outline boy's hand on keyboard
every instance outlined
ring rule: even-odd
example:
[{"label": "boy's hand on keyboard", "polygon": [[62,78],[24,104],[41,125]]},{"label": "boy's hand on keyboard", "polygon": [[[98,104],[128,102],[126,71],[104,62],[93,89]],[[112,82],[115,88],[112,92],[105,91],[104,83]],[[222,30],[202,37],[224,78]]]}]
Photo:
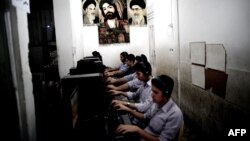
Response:
[{"label": "boy's hand on keyboard", "polygon": [[121,111],[119,110],[124,111],[130,111],[131,109],[123,104],[123,102],[118,102],[114,104],[114,107],[115,109]]},{"label": "boy's hand on keyboard", "polygon": [[119,125],[115,131],[115,132],[119,134],[134,133],[139,131],[141,129],[137,126],[133,125],[126,125],[120,124],[122,125]]},{"label": "boy's hand on keyboard", "polygon": [[120,91],[114,90],[109,90],[110,95],[116,95],[120,94]]},{"label": "boy's hand on keyboard", "polygon": [[122,103],[121,102],[120,100],[112,100],[111,105],[114,106],[118,103]]},{"label": "boy's hand on keyboard", "polygon": [[114,90],[115,88],[116,87],[112,84],[108,85],[107,84],[107,88],[111,90]]},{"label": "boy's hand on keyboard", "polygon": [[109,84],[112,84],[116,82],[116,79],[115,78],[109,77],[107,80],[108,85]]}]

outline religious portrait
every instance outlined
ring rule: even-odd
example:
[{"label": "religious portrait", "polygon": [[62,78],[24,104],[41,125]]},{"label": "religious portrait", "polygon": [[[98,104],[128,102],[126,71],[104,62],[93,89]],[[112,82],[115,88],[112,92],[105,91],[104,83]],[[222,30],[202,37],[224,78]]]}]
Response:
[{"label": "religious portrait", "polygon": [[146,0],[127,0],[128,8],[128,17],[129,25],[138,26],[140,26],[147,25],[147,21]]},{"label": "religious portrait", "polygon": [[82,0],[82,4],[83,18],[83,25],[94,25],[99,23],[99,14],[98,1],[94,0]]},{"label": "religious portrait", "polygon": [[[99,11],[100,23],[98,28],[99,36],[99,44],[104,44],[123,43],[129,43],[129,27],[127,15],[127,5],[126,0],[100,0],[99,3]],[[122,33],[124,37],[124,41],[118,41],[118,35],[123,36],[121,35]]]}]

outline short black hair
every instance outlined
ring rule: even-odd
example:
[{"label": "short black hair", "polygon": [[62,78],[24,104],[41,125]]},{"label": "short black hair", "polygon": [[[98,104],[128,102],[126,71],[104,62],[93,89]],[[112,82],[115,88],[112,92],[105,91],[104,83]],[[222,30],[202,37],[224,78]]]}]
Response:
[{"label": "short black hair", "polygon": [[102,57],[100,53],[97,51],[93,51],[92,54],[93,56],[98,57],[99,57],[100,61],[102,61]]},{"label": "short black hair", "polygon": [[144,62],[148,62],[148,60],[145,54],[141,54],[142,61]]},{"label": "short black hair", "polygon": [[94,4],[96,7],[96,3],[95,0],[86,0],[83,5],[83,9],[86,10],[86,9],[90,4]]},{"label": "short black hair", "polygon": [[137,5],[141,7],[143,9],[145,9],[146,5],[144,0],[132,0],[130,3],[130,9],[131,7],[131,10],[133,5]]},{"label": "short black hair", "polygon": [[128,55],[128,53],[125,51],[121,52],[120,55],[122,55],[125,59]]},{"label": "short black hair", "polygon": [[140,63],[136,63],[134,66],[135,71],[138,71],[143,73],[144,75],[149,76],[152,74],[152,68],[150,63],[146,62],[138,62]]},{"label": "short black hair", "polygon": [[141,62],[142,61],[142,57],[137,55],[135,58],[135,59],[137,62]]},{"label": "short black hair", "polygon": [[153,78],[151,82],[152,84],[153,85],[162,91],[162,92],[164,96],[169,98],[170,97],[174,86],[174,82],[172,78],[167,75],[160,75],[160,76]]},{"label": "short black hair", "polygon": [[130,61],[134,61],[133,62],[135,61],[135,57],[134,54],[128,54],[126,59]]}]

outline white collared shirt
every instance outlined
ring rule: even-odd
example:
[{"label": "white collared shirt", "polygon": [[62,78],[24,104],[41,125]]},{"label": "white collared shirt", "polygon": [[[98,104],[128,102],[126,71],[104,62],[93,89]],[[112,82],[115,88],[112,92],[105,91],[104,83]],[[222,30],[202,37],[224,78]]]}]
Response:
[{"label": "white collared shirt", "polygon": [[136,92],[127,92],[128,99],[133,99],[133,100],[137,99],[140,101],[137,103],[135,103],[135,108],[136,106],[137,111],[142,112],[146,112],[152,104],[153,103],[151,95],[151,79],[144,85],[140,85],[142,86],[138,88]]}]

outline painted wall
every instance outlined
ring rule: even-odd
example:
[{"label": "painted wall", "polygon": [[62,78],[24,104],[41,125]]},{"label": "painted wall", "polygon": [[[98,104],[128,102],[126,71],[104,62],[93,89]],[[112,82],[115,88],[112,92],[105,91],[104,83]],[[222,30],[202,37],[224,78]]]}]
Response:
[{"label": "painted wall", "polygon": [[[174,86],[174,90],[172,95],[174,99],[177,103],[179,103],[178,88],[178,68],[179,56],[178,37],[178,33],[177,12],[177,2],[174,0],[159,0],[157,1],[152,1],[150,2],[152,5],[154,13],[153,18],[153,23],[155,38],[149,40],[155,40],[155,47],[150,46],[152,47],[149,48],[154,48],[155,54],[155,61],[154,59],[155,64],[153,64],[155,71],[155,75],[166,74],[170,76],[174,79],[175,84]],[[150,59],[153,60],[153,58]]]},{"label": "painted wall", "polygon": [[[207,1],[193,0],[185,1],[187,0],[178,0],[179,18],[180,55],[180,84],[181,106],[184,112],[198,123],[210,137],[227,136],[229,129],[250,127],[245,124],[247,119],[249,119],[250,111],[249,105],[250,99],[250,90],[248,85],[250,81],[250,65],[247,58],[248,58],[250,51],[249,44],[250,46],[250,30],[249,26],[250,22],[250,6],[250,0],[242,0],[238,1],[232,0],[211,0]],[[207,43],[218,43],[224,45],[226,52],[226,72],[228,75],[225,98],[217,96],[209,90],[206,91],[191,84],[191,72],[190,51],[189,42],[205,41]]]},{"label": "painted wall", "polygon": [[68,74],[70,68],[73,67],[73,46],[72,25],[70,8],[70,4],[69,0],[53,0],[54,12],[54,16],[56,31],[55,29],[56,35],[56,41],[57,47],[58,59],[59,73],[60,77],[62,77]]}]

